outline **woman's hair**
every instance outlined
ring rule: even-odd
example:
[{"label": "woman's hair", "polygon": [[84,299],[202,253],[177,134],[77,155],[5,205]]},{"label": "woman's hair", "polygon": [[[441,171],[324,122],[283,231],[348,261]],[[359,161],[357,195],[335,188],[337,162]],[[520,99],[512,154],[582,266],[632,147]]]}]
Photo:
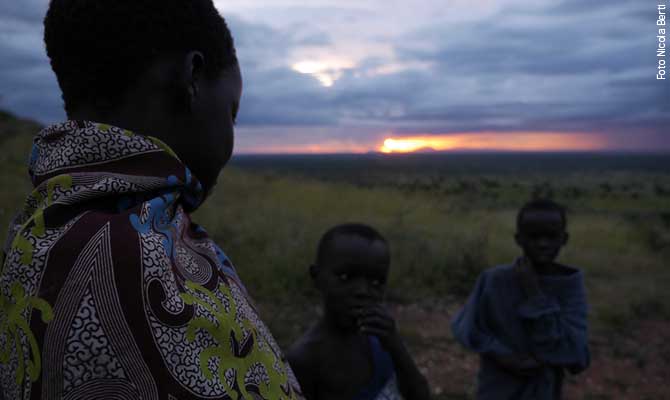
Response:
[{"label": "woman's hair", "polygon": [[86,104],[102,111],[117,107],[130,87],[161,57],[184,54],[190,51],[200,51],[205,59],[206,76],[216,78],[224,69],[237,63],[233,40],[225,21],[216,9],[211,0],[51,0],[44,22],[44,39],[48,56],[59,83],[67,114],[80,105]]}]

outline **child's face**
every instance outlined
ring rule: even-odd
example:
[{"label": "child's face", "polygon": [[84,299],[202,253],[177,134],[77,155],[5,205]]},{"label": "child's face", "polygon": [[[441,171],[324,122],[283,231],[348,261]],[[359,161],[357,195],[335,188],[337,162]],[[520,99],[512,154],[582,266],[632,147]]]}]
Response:
[{"label": "child's face", "polygon": [[322,293],[326,310],[342,328],[352,328],[356,326],[356,320],[361,310],[376,305],[383,301],[389,268],[389,251],[387,245],[379,240],[373,241],[354,235],[341,235],[334,237],[328,248],[325,259],[318,267],[317,285]]},{"label": "child's face", "polygon": [[519,231],[516,236],[517,243],[523,248],[525,256],[536,266],[542,267],[553,263],[567,239],[564,223],[559,212],[554,211],[534,210],[529,210],[523,214],[520,222]]}]

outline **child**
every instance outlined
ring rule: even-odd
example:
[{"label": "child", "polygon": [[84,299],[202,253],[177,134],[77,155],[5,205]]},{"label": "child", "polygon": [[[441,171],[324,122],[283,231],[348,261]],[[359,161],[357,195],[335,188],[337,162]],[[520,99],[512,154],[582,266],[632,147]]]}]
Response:
[{"label": "child", "polygon": [[548,200],[536,200],[526,204],[518,213],[516,241],[525,254],[511,265],[499,266],[482,272],[468,301],[452,322],[452,330],[458,341],[468,348],[480,354],[480,368],[478,376],[477,399],[482,400],[560,399],[564,372],[578,373],[588,367],[590,359],[587,341],[587,305],[582,272],[575,268],[562,265],[554,261],[568,239],[565,211],[560,205]]},{"label": "child", "polygon": [[321,239],[318,248],[316,264],[310,266],[310,274],[323,298],[324,316],[300,338],[288,352],[288,359],[308,400],[389,399],[399,399],[401,394],[406,400],[429,399],[428,383],[418,370],[397,331],[395,322],[382,305],[390,263],[389,247],[384,238],[372,228],[361,224],[344,224],[330,229]]}]

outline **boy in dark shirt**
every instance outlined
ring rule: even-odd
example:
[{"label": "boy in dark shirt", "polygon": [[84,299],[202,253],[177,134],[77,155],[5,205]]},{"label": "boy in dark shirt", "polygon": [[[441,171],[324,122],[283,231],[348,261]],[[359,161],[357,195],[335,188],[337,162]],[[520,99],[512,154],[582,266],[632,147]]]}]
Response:
[{"label": "boy in dark shirt", "polygon": [[428,399],[430,394],[427,382],[418,370],[397,331],[395,322],[382,305],[390,263],[389,247],[385,239],[374,229],[360,224],[344,224],[330,229],[322,238],[319,244],[316,263],[310,267],[310,273],[323,298],[324,313],[322,318],[301,337],[288,352],[288,359],[308,400],[389,399],[404,398],[408,400]]},{"label": "boy in dark shirt", "polygon": [[554,262],[561,248],[567,243],[566,218],[563,208],[550,200],[535,200],[525,205],[518,213],[516,241],[525,254],[511,265],[503,265],[485,271],[481,274],[467,303],[452,322],[452,330],[458,341],[468,348],[480,354],[480,369],[478,377],[477,400],[560,400],[564,370],[576,373],[588,368],[590,359],[587,340],[587,303],[581,270]]}]

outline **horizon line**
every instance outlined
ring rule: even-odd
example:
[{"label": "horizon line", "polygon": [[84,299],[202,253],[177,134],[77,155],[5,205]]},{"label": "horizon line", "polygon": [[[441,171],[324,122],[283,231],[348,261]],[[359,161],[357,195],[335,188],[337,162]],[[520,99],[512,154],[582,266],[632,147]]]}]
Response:
[{"label": "horizon line", "polygon": [[479,150],[456,150],[434,151],[394,152],[389,153],[380,151],[348,152],[249,152],[245,151],[239,152],[234,152],[232,157],[239,156],[322,156],[345,155],[355,155],[360,156],[371,155],[375,155],[387,157],[399,157],[417,155],[450,155],[455,154],[462,155],[466,154],[470,155],[493,154],[565,154],[608,154],[612,155],[621,154],[650,155],[666,155],[670,156],[670,149],[598,149],[576,150],[574,149],[562,150]]}]

